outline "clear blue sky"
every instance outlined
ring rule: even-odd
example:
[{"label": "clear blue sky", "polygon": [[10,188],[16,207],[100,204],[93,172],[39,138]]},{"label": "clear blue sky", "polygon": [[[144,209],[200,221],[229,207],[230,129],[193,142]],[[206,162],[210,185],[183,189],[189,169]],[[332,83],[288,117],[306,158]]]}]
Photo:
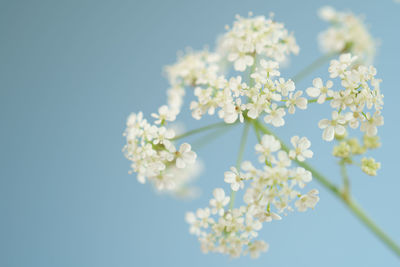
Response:
[{"label": "clear blue sky", "polygon": [[[162,66],[174,62],[177,51],[189,46],[199,49],[205,45],[214,46],[216,36],[224,31],[224,25],[232,23],[235,14],[245,15],[252,10],[256,16],[275,12],[277,20],[285,23],[287,28],[294,31],[301,49],[300,54],[292,59],[291,66],[282,73],[288,78],[320,55],[316,41],[317,34],[327,26],[317,18],[316,10],[327,1],[210,1],[6,1],[0,2],[0,163],[0,267],[50,266],[114,266],[184,266],[322,266],[326,267],[349,266],[399,266],[400,261],[356,220],[341,203],[315,182],[311,185],[321,190],[321,200],[315,210],[304,214],[294,213],[279,222],[266,225],[260,234],[271,246],[269,252],[254,261],[246,257],[235,261],[220,255],[202,255],[195,237],[189,235],[184,218],[185,212],[206,205],[214,187],[223,186],[223,172],[235,163],[240,131],[236,129],[198,152],[207,169],[196,183],[203,191],[203,196],[193,201],[183,201],[156,194],[150,186],[138,184],[134,175],[128,175],[129,163],[120,152],[124,143],[122,134],[128,113],[141,110],[148,115],[165,102],[166,81],[162,74]],[[373,154],[383,165],[378,177],[368,177],[356,169],[351,169],[352,189],[357,199],[369,213],[396,241],[400,242],[398,135],[400,129],[398,115],[399,81],[399,47],[400,5],[390,0],[372,1],[330,1],[334,7],[364,14],[371,31],[381,42],[376,61],[379,76],[384,80],[381,87],[385,97],[385,125],[380,131],[384,146]],[[321,140],[317,123],[330,109],[300,111],[279,133],[286,139],[295,134],[310,136],[315,154],[311,162],[334,181],[339,181],[338,168],[330,155],[331,145]],[[296,86],[305,89],[316,75],[326,76],[326,66]],[[183,119],[188,129],[201,125],[185,115]],[[253,158],[254,135],[245,157]]]}]

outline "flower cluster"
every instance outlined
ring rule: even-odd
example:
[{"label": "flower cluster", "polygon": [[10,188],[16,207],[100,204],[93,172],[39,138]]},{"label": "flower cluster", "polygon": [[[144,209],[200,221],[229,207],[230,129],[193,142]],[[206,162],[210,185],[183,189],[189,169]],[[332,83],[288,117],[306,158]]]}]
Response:
[{"label": "flower cluster", "polygon": [[185,87],[193,86],[199,86],[213,84],[217,81],[219,70],[220,72],[219,62],[220,56],[215,53],[211,53],[205,50],[197,52],[191,51],[190,50],[184,55],[180,55],[176,64],[168,66],[165,69],[170,85],[170,89],[167,90],[168,100],[168,105],[177,115],[180,111],[183,103],[183,98],[185,94]]},{"label": "flower cluster", "polygon": [[234,192],[244,188],[245,183],[249,184],[243,196],[244,205],[233,209],[233,200],[226,196],[224,190],[219,187],[213,191],[214,198],[210,200],[209,207],[197,209],[196,213],[190,212],[185,217],[190,226],[190,233],[198,236],[203,252],[214,252],[228,254],[233,257],[237,257],[243,254],[249,254],[253,257],[257,257],[263,251],[267,251],[268,244],[261,240],[253,240],[258,237],[258,232],[262,227],[263,223],[281,219],[281,215],[294,210],[292,202],[299,212],[304,212],[309,208],[313,208],[319,200],[318,191],[314,189],[303,195],[299,190],[312,180],[312,173],[301,167],[292,167],[292,157],[302,160],[306,157],[311,157],[312,153],[309,149],[310,143],[306,137],[300,138],[296,136],[292,138],[293,149],[288,153],[282,150],[280,142],[270,135],[264,135],[259,143],[254,147],[259,156],[259,161],[264,165],[263,169],[258,169],[248,161],[242,162],[240,171],[233,166],[230,171],[225,172],[225,180]]},{"label": "flower cluster", "polygon": [[293,35],[289,34],[282,23],[275,22],[272,18],[267,19],[263,16],[252,17],[250,12],[250,17],[248,18],[237,16],[232,28],[227,27],[228,32],[224,34],[219,41],[218,51],[226,59],[234,64],[234,69],[241,72],[245,71],[247,67],[253,66],[255,63],[255,57],[272,59],[274,61],[283,62],[290,53],[298,54],[299,48]]},{"label": "flower cluster", "polygon": [[[190,52],[179,58],[177,63],[165,68],[172,88],[168,90],[168,107],[177,114],[182,106],[184,92],[184,87],[193,87],[196,100],[191,102],[190,107],[194,119],[201,119],[204,114],[214,115],[219,108],[217,113],[226,123],[243,122],[245,112],[251,118],[255,119],[263,113],[268,113],[264,118],[265,122],[269,123],[277,127],[284,125],[285,108],[291,114],[295,113],[295,108],[306,109],[307,101],[302,95],[302,91],[295,91],[295,85],[293,81],[280,78],[279,62],[285,59],[289,53],[297,53],[298,49],[293,35],[289,34],[282,24],[262,16],[245,18],[238,16],[232,28],[220,38],[218,53],[212,53],[207,51],[197,52]],[[240,75],[228,78],[223,74],[221,66],[225,58],[233,62],[236,70],[244,71],[250,65],[251,80],[246,79]]]},{"label": "flower cluster", "polygon": [[[254,119],[265,113],[264,121],[277,127],[284,125],[284,117],[287,109],[289,113],[293,114],[296,108],[305,109],[308,101],[303,97],[301,91],[296,91],[293,81],[280,78],[279,66],[278,62],[283,60],[291,53],[297,53],[298,49],[293,35],[289,34],[282,24],[262,16],[256,17],[243,18],[238,16],[232,28],[221,38],[217,52],[210,52],[206,50],[197,52],[189,50],[185,55],[179,55],[177,63],[166,67],[165,71],[169,81],[170,87],[167,92],[168,97],[167,104],[159,108],[158,113],[151,114],[155,119],[155,125],[151,125],[144,119],[142,114],[132,114],[128,119],[126,132],[127,144],[124,148],[125,156],[133,162],[132,169],[138,173],[138,181],[143,182],[147,179],[152,181],[159,190],[176,190],[178,184],[184,184],[180,177],[187,177],[188,172],[182,170],[195,161],[195,153],[191,151],[190,145],[185,143],[177,150],[172,141],[175,135],[174,130],[166,128],[166,123],[175,121],[182,108],[186,88],[193,88],[196,100],[191,103],[190,108],[194,118],[199,119],[206,113],[212,115],[218,109],[218,114],[226,123],[243,122],[246,115]],[[252,66],[251,77],[247,85],[241,76],[227,78],[223,73],[221,66],[224,58],[234,62],[235,67],[244,65],[242,59],[244,54],[251,57],[251,65],[247,60],[245,66]]]},{"label": "flower cluster", "polygon": [[265,114],[264,121],[276,127],[284,126],[284,117],[287,109],[290,114],[294,114],[296,108],[303,109],[307,109],[307,99],[302,96],[303,92],[295,89],[295,85],[293,81],[280,78],[279,65],[277,61],[268,61],[261,59],[258,66],[251,72],[249,85],[243,82],[242,76],[233,77],[228,80],[221,76],[218,80],[217,86],[195,87],[195,95],[198,100],[191,103],[192,114],[194,118],[199,119],[205,114],[214,114],[216,109],[219,108],[218,115],[227,123],[233,123],[237,121],[243,122],[245,112],[251,119],[257,119],[260,115]]},{"label": "flower cluster", "polygon": [[141,112],[137,114],[133,113],[128,117],[125,134],[127,142],[123,150],[127,159],[132,161],[132,170],[137,173],[137,178],[140,183],[145,183],[146,179],[152,182],[159,191],[167,191],[180,194],[185,191],[187,182],[195,176],[199,170],[199,166],[195,164],[197,154],[191,150],[190,144],[186,143],[181,144],[178,150],[172,141],[175,136],[175,130],[164,127],[157,124],[163,124],[167,120],[174,120],[173,113],[168,113],[168,106],[162,106],[159,110],[159,114],[151,114],[157,119],[154,125],[150,124],[143,116]]},{"label": "flower cluster", "polygon": [[330,77],[333,78],[339,77],[341,81],[340,85],[343,89],[336,91],[330,89],[334,84],[330,80],[324,85],[321,78],[314,79],[313,86],[305,90],[309,96],[315,98],[316,102],[321,104],[328,100],[330,101],[330,106],[334,109],[331,119],[323,119],[319,122],[319,126],[323,131],[322,138],[327,141],[331,141],[335,139],[342,141],[334,150],[333,154],[344,159],[351,164],[351,155],[357,155],[364,154],[368,148],[376,148],[368,145],[361,146],[355,139],[347,139],[347,132],[348,128],[356,129],[359,128],[365,135],[364,141],[375,140],[377,133],[377,127],[382,126],[384,122],[382,114],[383,102],[383,95],[380,91],[380,79],[375,78],[376,73],[376,69],[371,66],[367,67],[363,65],[354,65],[357,57],[347,53],[340,56],[338,60],[332,60],[329,69]]},{"label": "flower cluster", "polygon": [[[321,47],[328,52],[341,54],[339,58],[331,61],[329,68],[330,78],[339,78],[339,89],[334,91],[334,81],[317,78],[313,80],[313,86],[306,89],[307,99],[301,90],[297,90],[292,80],[281,77],[280,65],[291,54],[297,54],[299,50],[293,35],[286,30],[283,24],[261,16],[245,18],[238,16],[232,27],[227,27],[227,32],[220,37],[215,51],[190,51],[178,56],[177,62],[165,68],[169,83],[167,104],[160,107],[157,113],[153,113],[154,123],[148,123],[141,112],[129,116],[125,133],[127,142],[124,148],[125,155],[132,163],[132,171],[136,172],[139,182],[150,181],[158,190],[178,194],[186,194],[191,191],[186,185],[200,171],[196,156],[189,143],[174,144],[180,138],[212,127],[206,126],[178,136],[168,123],[175,121],[181,111],[186,90],[192,89],[194,96],[189,108],[193,118],[200,120],[205,114],[216,115],[227,124],[247,123],[240,148],[244,148],[248,127],[252,124],[260,141],[254,148],[263,167],[255,167],[251,162],[246,161],[224,173],[224,182],[230,186],[231,197],[227,196],[223,188],[216,188],[208,206],[186,214],[186,220],[190,225],[190,233],[198,237],[203,252],[215,252],[237,257],[247,254],[254,258],[268,249],[268,244],[258,238],[258,232],[266,223],[278,220],[295,210],[302,212],[314,208],[319,200],[318,190],[312,189],[306,193],[301,190],[312,180],[312,173],[301,166],[307,166],[302,162],[312,157],[311,142],[305,137],[293,136],[290,141],[293,147],[288,148],[272,135],[259,136],[260,132],[269,133],[268,129],[261,127],[261,120],[275,127],[284,126],[286,114],[294,114],[297,109],[306,109],[310,103],[329,103],[333,109],[331,117],[320,120],[318,126],[323,130],[322,138],[327,141],[337,140],[337,144],[333,149],[333,155],[340,159],[340,164],[355,164],[354,158],[380,146],[377,130],[383,123],[383,96],[380,91],[380,79],[375,78],[377,69],[363,64],[374,57],[375,43],[365,28],[361,20],[350,13],[337,12],[331,8],[323,8],[320,13],[322,18],[332,23],[332,27],[320,35]],[[363,157],[357,165],[368,175],[375,175],[381,164],[372,158]],[[349,130],[360,128],[364,139],[348,138]],[[234,206],[235,192],[243,190],[243,198],[238,208]],[[224,68],[232,65],[234,72]],[[243,155],[241,150],[239,158]]]},{"label": "flower cluster", "polygon": [[372,38],[361,19],[350,12],[339,12],[331,7],[325,7],[320,9],[319,14],[322,19],[330,23],[331,27],[321,33],[319,37],[320,45],[323,51],[337,53],[346,52],[350,52],[355,55],[357,55],[362,62],[371,63],[374,57],[376,48],[376,41]]}]

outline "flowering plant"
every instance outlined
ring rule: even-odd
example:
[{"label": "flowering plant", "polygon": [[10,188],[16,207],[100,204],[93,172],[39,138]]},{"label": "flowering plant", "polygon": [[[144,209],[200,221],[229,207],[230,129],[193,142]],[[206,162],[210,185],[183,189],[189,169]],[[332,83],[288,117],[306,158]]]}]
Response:
[{"label": "flowering plant", "polygon": [[[196,154],[189,143],[181,142],[184,137],[203,131],[239,124],[244,124],[236,165],[225,172],[223,180],[230,186],[230,197],[223,188],[215,188],[208,206],[186,214],[186,220],[190,226],[190,233],[198,237],[203,251],[221,253],[236,257],[247,254],[255,258],[269,247],[264,240],[257,239],[258,233],[265,224],[283,217],[296,210],[302,212],[315,207],[320,199],[318,189],[305,189],[314,178],[344,202],[360,220],[396,253],[400,256],[400,248],[370,220],[352,198],[346,169],[348,165],[355,165],[368,175],[376,175],[380,165],[374,158],[364,156],[370,150],[380,147],[377,128],[383,125],[383,97],[376,69],[371,65],[375,52],[376,43],[359,18],[351,13],[339,12],[329,7],[320,10],[320,17],[332,25],[319,36],[321,48],[327,54],[291,79],[281,77],[280,67],[291,55],[300,52],[294,36],[281,23],[263,16],[236,17],[235,21],[218,40],[216,51],[190,51],[179,57],[177,63],[166,68],[170,86],[167,92],[167,104],[160,107],[157,113],[150,114],[154,119],[153,124],[146,120],[141,112],[132,114],[128,117],[125,135],[127,142],[123,150],[126,156],[132,163],[132,171],[137,173],[139,183],[151,182],[157,190],[173,194],[188,195],[194,192],[189,183],[200,169]],[[271,131],[270,127],[284,127],[285,117],[309,108],[312,104],[326,104],[332,108],[331,118],[321,118],[318,124],[323,140],[330,142],[334,140],[333,155],[339,159],[343,181],[342,187],[337,187],[305,161],[313,155],[308,137],[292,136],[289,147]],[[195,99],[190,104],[191,116],[198,121],[205,115],[218,116],[222,122],[179,134],[173,124],[182,109],[184,97],[187,91],[192,92]],[[321,63],[331,60],[328,70],[331,80],[324,81],[317,76],[305,91],[297,89],[295,83],[308,74]],[[249,128],[254,128],[258,141],[254,148],[259,160],[258,165],[242,160]],[[235,197],[238,190],[243,190],[243,205],[235,205]],[[359,139],[353,130],[358,130],[363,134]]]}]

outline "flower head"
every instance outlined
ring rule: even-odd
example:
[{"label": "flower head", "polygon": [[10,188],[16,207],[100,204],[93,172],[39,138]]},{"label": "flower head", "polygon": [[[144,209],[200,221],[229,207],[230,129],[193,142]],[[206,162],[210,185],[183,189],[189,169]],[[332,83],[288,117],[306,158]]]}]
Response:
[{"label": "flower head", "polygon": [[334,138],[335,134],[339,135],[343,135],[346,131],[344,126],[347,122],[345,118],[336,111],[332,111],[332,118],[331,120],[325,119],[321,120],[318,125],[319,127],[320,128],[324,130],[322,136],[323,139],[327,141],[332,141]]},{"label": "flower head", "polygon": [[[219,53],[225,55],[228,60],[229,61],[234,63],[234,69],[241,72],[246,70],[248,66],[253,66],[255,57],[272,59],[279,62],[285,60],[287,56],[292,53],[297,54],[299,49],[293,36],[294,35],[289,34],[282,24],[266,18],[263,16],[252,17],[251,15],[247,18],[238,16],[232,27],[222,36],[219,42],[218,49]],[[269,64],[263,64],[264,66]]]},{"label": "flower head", "polygon": [[329,89],[333,86],[333,82],[329,80],[327,81],[325,87],[321,78],[315,78],[313,81],[313,87],[311,87],[307,88],[306,92],[310,97],[317,98],[317,103],[322,104],[324,103],[327,97],[332,97],[333,95],[333,91]]},{"label": "flower head", "polygon": [[291,142],[294,148],[294,149],[289,151],[289,155],[291,159],[295,159],[296,157],[299,161],[303,161],[307,158],[311,158],[313,156],[313,152],[309,149],[311,145],[311,142],[305,137],[301,138],[297,136],[293,136],[291,139]]},{"label": "flower head", "polygon": [[243,180],[243,176],[235,167],[231,167],[231,171],[228,171],[224,173],[224,181],[229,184],[231,185],[231,189],[234,191],[237,191],[244,186]]},{"label": "flower head", "polygon": [[362,171],[371,176],[376,176],[378,170],[380,169],[381,165],[378,161],[377,163],[373,158],[363,158],[361,162],[362,166],[362,168],[361,166]]},{"label": "flower head", "polygon": [[320,34],[319,39],[320,45],[323,51],[328,52],[350,52],[359,56],[362,61],[368,63],[372,62],[375,55],[376,46],[376,42],[372,37],[361,19],[350,12],[340,12],[335,10],[331,7],[324,7],[320,9],[319,14],[322,19],[330,23],[332,25],[328,29]]},{"label": "flower head", "polygon": [[230,199],[230,197],[225,195],[225,193],[223,189],[221,188],[216,188],[215,190],[214,188],[213,194],[214,198],[210,200],[210,206],[212,207],[211,212],[214,214],[218,213],[221,217],[223,215],[224,211],[224,207],[229,203]]}]

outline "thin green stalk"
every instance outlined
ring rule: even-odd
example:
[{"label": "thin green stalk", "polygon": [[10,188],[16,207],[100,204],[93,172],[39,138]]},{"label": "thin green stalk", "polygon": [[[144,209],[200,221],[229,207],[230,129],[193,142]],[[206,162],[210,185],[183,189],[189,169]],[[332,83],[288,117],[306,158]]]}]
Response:
[{"label": "thin green stalk", "polygon": [[[318,98],[314,98],[316,99],[312,99],[308,100],[308,103],[313,103],[317,102]],[[333,99],[333,97],[328,97],[324,100],[327,101],[329,101]]]},{"label": "thin green stalk", "polygon": [[354,199],[350,198],[347,201],[343,198],[341,198],[346,205],[360,221],[378,237],[386,246],[390,249],[400,258],[400,246],[395,243],[372,219],[368,217],[368,216],[363,210],[356,202]]},{"label": "thin green stalk", "polygon": [[[340,193],[340,191],[337,186],[332,183],[321,174],[315,169],[312,166],[305,162],[296,161],[298,165],[302,166],[303,168],[307,169],[311,172],[312,172],[313,176],[328,189],[335,194]],[[289,152],[289,149],[283,141],[273,133],[264,125],[259,121],[255,119],[254,123],[255,127],[256,127],[265,134],[269,134],[272,135],[280,141],[282,149],[287,152]]]},{"label": "thin green stalk", "polygon": [[194,134],[198,133],[215,128],[227,126],[229,126],[229,124],[227,124],[224,122],[219,122],[217,123],[211,124],[206,126],[191,130],[187,132],[177,136],[172,139],[173,140],[177,140]]},{"label": "thin green stalk", "polygon": [[301,70],[300,72],[295,75],[292,79],[295,82],[297,82],[301,80],[310,74],[324,64],[330,60],[333,56],[337,55],[336,51],[335,53],[329,53],[325,54],[318,58],[309,65]]},{"label": "thin green stalk", "polygon": [[[244,128],[240,143],[239,151],[236,163],[236,167],[239,171],[240,167],[240,164],[242,161],[248,135],[249,129],[250,124],[246,122]],[[235,199],[236,191],[231,190],[230,201],[229,205],[229,209],[232,209],[234,204]]]},{"label": "thin green stalk", "polygon": [[256,135],[257,139],[260,144],[261,141],[261,136],[258,128],[255,124],[256,120],[253,120],[253,128]]},{"label": "thin green stalk", "polygon": [[[398,245],[386,234],[370,219],[362,209],[350,196],[346,197],[339,189],[337,186],[332,183],[320,173],[306,162],[300,162],[296,160],[297,164],[310,171],[315,179],[319,182],[330,191],[343,202],[358,219],[371,231],[390,249],[400,258],[400,246]],[[288,147],[273,133],[264,125],[257,120],[255,120],[252,124],[264,133],[272,135],[279,140],[284,151],[289,151]]]},{"label": "thin green stalk", "polygon": [[223,134],[232,129],[232,127],[222,127],[217,129],[212,132],[207,134],[193,142],[192,145],[193,150],[195,150],[195,151],[201,148],[205,145],[210,143]]},{"label": "thin green stalk", "polygon": [[347,171],[346,167],[346,163],[344,161],[340,161],[339,165],[340,165],[341,174],[343,182],[343,190],[342,195],[343,193],[343,198],[350,198],[350,182]]}]

